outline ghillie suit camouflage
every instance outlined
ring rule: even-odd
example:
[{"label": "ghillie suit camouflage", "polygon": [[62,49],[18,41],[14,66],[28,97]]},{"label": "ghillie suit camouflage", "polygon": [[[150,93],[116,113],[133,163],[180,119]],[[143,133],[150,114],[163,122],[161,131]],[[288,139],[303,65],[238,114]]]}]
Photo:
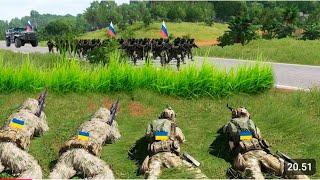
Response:
[{"label": "ghillie suit camouflage", "polygon": [[[191,163],[185,160],[180,157],[180,144],[185,141],[185,137],[180,128],[176,126],[175,119],[175,115],[174,111],[170,108],[166,108],[160,116],[158,120],[153,121],[147,128],[146,137],[148,141],[148,146],[149,156],[146,157],[140,169],[141,173],[145,174],[145,178],[150,179],[156,179],[160,176],[162,168],[185,167],[190,171],[195,172],[195,178],[208,178],[201,171],[199,168],[195,168]],[[157,132],[167,132],[167,137],[164,136],[164,139],[159,140],[157,136]]]},{"label": "ghillie suit camouflage", "polygon": [[42,111],[43,105],[40,105],[39,100],[28,98],[23,104],[21,108],[17,112],[12,114],[8,119],[7,123],[1,128],[0,133],[0,172],[7,170],[11,171],[13,176],[20,178],[27,178],[38,179],[42,178],[42,171],[36,159],[32,156],[26,152],[30,143],[31,138],[34,136],[41,136],[45,132],[49,130],[44,112]]},{"label": "ghillie suit camouflage", "polygon": [[64,179],[73,177],[77,174],[82,176],[86,178],[103,179],[114,179],[114,175],[112,171],[108,165],[98,157],[102,149],[102,146],[106,143],[113,143],[121,137],[118,127],[117,122],[113,120],[115,111],[110,112],[107,108],[100,108],[93,116],[91,120],[84,123],[79,127],[78,131],[88,133],[88,139],[82,139],[77,136],[72,137],[69,141],[66,142],[60,150],[60,156],[58,161],[51,173],[49,177],[55,179]]},{"label": "ghillie suit camouflage", "polygon": [[284,159],[278,157],[270,153],[269,147],[270,147],[266,140],[262,138],[259,128],[255,126],[254,122],[251,120],[250,115],[246,108],[242,107],[236,109],[226,106],[231,110],[232,114],[232,119],[224,126],[223,131],[227,136],[229,141],[229,146],[231,151],[234,158],[234,168],[238,170],[245,178],[264,179],[262,169],[275,173],[276,176],[280,176],[284,178],[297,179],[295,178],[308,179],[308,177],[304,175],[292,174],[288,175],[284,173]]}]

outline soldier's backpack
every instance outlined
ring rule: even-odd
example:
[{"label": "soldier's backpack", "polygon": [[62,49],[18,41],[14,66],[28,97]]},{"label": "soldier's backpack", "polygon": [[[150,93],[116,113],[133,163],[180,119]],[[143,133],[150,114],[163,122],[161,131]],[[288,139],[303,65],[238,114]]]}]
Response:
[{"label": "soldier's backpack", "polygon": [[174,135],[175,127],[175,123],[167,119],[159,119],[154,121],[149,125],[149,126],[147,130],[147,134],[152,141],[149,143],[148,147],[148,151],[153,154],[155,154],[159,152],[174,152],[179,153],[180,149],[178,141],[173,140],[168,138],[176,135]]},{"label": "soldier's backpack", "polygon": [[230,140],[236,143],[239,152],[243,153],[247,152],[251,150],[260,150],[265,149],[269,147],[267,141],[259,139],[256,138],[256,127],[253,121],[247,117],[242,117],[240,118],[235,118],[230,121],[227,126],[226,132],[229,139]]},{"label": "soldier's backpack", "polygon": [[155,138],[155,136],[157,132],[167,132],[168,136],[170,136],[172,132],[171,133],[172,127],[172,126],[174,123],[167,119],[157,119],[159,120],[155,120],[150,124],[148,129],[147,132],[151,138]]},{"label": "soldier's backpack", "polygon": [[239,118],[235,118],[230,121],[227,126],[226,132],[229,139],[235,142],[239,142],[240,140],[241,131],[242,132],[250,132],[252,135],[253,137],[256,133],[256,127],[253,121],[247,117],[243,117]]}]

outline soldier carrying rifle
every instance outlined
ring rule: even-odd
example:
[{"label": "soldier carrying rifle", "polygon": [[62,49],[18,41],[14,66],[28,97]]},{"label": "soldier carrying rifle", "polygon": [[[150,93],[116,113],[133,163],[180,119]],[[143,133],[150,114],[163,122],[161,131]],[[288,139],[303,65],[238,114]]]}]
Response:
[{"label": "soldier carrying rifle", "polygon": [[285,174],[284,167],[285,159],[276,156],[271,154],[269,148],[270,147],[266,140],[263,139],[259,129],[250,118],[250,115],[246,108],[242,107],[238,108],[232,108],[227,105],[232,113],[232,119],[224,126],[223,131],[227,137],[229,142],[229,146],[234,159],[234,168],[238,171],[236,171],[231,168],[229,168],[227,173],[235,178],[240,178],[237,176],[237,172],[240,172],[241,176],[243,174],[244,178],[264,179],[261,168],[270,171],[274,173],[278,176],[282,176],[284,178],[297,178],[308,179],[307,175],[299,174]]}]

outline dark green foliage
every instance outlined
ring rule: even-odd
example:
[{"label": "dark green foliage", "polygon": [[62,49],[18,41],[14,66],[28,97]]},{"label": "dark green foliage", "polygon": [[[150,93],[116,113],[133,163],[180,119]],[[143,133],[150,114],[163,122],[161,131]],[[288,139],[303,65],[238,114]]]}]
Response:
[{"label": "dark green foliage", "polygon": [[275,37],[279,39],[288,37],[289,35],[289,37],[293,35],[292,34],[295,30],[296,29],[294,25],[292,24],[278,24],[274,30]]},{"label": "dark green foliage", "polygon": [[315,23],[313,24],[308,24],[304,27],[304,31],[302,35],[302,38],[300,39],[307,40],[315,40],[320,38],[320,25]]},{"label": "dark green foliage", "polygon": [[248,18],[250,17],[244,16],[245,17],[238,16],[237,17],[233,17],[228,24],[229,26],[227,27],[231,30],[226,31],[222,37],[221,35],[218,39],[219,43],[218,45],[223,47],[224,46],[231,45],[235,43],[241,43],[243,46],[252,40],[255,39],[256,35],[255,30],[256,30],[255,26],[252,25],[252,20]]},{"label": "dark green foliage", "polygon": [[109,39],[105,41],[104,40],[101,47],[98,47],[89,52],[88,55],[87,59],[88,59],[90,63],[100,63],[104,65],[107,64],[110,60],[111,55],[119,48],[119,43],[116,41],[112,39]]}]

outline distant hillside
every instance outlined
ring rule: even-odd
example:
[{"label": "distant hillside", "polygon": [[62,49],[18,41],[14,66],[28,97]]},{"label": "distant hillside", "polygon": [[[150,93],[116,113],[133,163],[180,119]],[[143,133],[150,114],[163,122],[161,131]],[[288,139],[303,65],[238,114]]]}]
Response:
[{"label": "distant hillside", "polygon": [[[226,29],[227,31],[227,24],[216,23],[212,26],[208,26],[203,23],[189,23],[185,22],[179,23],[171,23],[167,22],[166,25],[168,29],[168,33],[173,35],[175,37],[189,36],[190,38],[194,38],[199,45],[208,45],[216,43],[216,38],[223,34]],[[148,27],[144,27],[143,23],[136,23],[128,27],[127,33],[132,31],[133,37],[138,38],[161,38],[160,34],[161,22],[157,23],[151,23]],[[91,39],[96,38],[103,39],[107,38],[106,31],[108,30],[105,28],[103,29],[86,33],[81,36],[81,38],[86,39]],[[116,30],[118,31],[117,37],[123,37],[125,32],[121,32],[116,26]]]}]

